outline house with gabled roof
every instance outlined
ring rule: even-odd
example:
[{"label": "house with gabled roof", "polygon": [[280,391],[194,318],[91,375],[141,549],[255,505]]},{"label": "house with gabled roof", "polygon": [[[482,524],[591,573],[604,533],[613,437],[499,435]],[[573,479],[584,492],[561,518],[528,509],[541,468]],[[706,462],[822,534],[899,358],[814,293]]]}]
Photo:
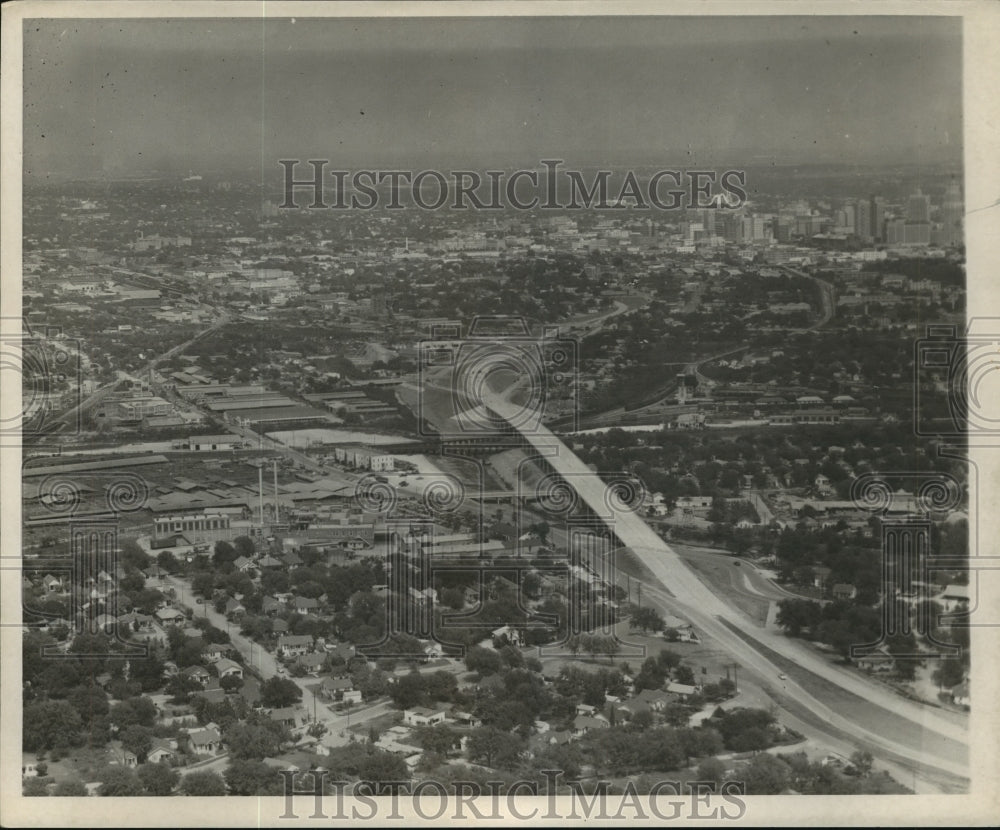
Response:
[{"label": "house with gabled roof", "polygon": [[188,732],[187,738],[191,751],[197,754],[213,754],[220,751],[222,742],[220,733],[214,724],[209,724],[205,728],[193,730]]},{"label": "house with gabled roof", "polygon": [[667,685],[666,690],[668,694],[673,694],[685,698],[689,697],[697,692],[697,688],[691,685],[672,682]]},{"label": "house with gabled roof", "polygon": [[341,699],[345,692],[354,691],[354,680],[349,676],[328,676],[322,681],[320,690],[322,695],[327,698],[333,700]]},{"label": "house with gabled roof", "polygon": [[63,580],[62,579],[51,574],[46,574],[42,580],[42,584],[47,593],[59,593],[63,592],[64,588]]},{"label": "house with gabled roof", "polygon": [[147,762],[154,763],[158,763],[171,761],[176,755],[176,746],[169,741],[159,738],[153,737],[151,748],[147,754]]},{"label": "house with gabled roof", "polygon": [[605,729],[610,727],[610,723],[605,718],[585,715],[578,715],[573,722],[573,730],[576,737],[580,737],[589,732],[596,729]]},{"label": "house with gabled roof", "polygon": [[125,614],[120,615],[116,620],[120,628],[135,632],[152,632],[155,627],[155,622],[154,617],[133,610]]},{"label": "house with gabled roof", "polygon": [[221,657],[216,664],[216,668],[220,679],[225,677],[234,676],[242,679],[244,676],[244,668],[234,661],[225,657]]},{"label": "house with gabled roof", "polygon": [[291,729],[296,729],[304,723],[305,717],[303,712],[292,707],[284,707],[271,710],[268,715],[271,720],[286,726]]},{"label": "house with gabled roof", "polygon": [[196,681],[204,686],[209,682],[211,675],[204,667],[197,665],[186,668],[180,672],[181,676],[187,677]]},{"label": "house with gabled roof", "polygon": [[254,561],[241,554],[233,563],[235,569],[242,573],[246,573],[254,568]]},{"label": "house with gabled roof", "polygon": [[854,599],[857,595],[857,589],[853,584],[847,583],[835,583],[832,589],[832,595],[835,600],[847,601]]},{"label": "house with gabled roof", "polygon": [[296,658],[295,665],[303,669],[309,674],[313,676],[318,676],[327,660],[326,654],[314,652],[307,654],[303,654]]},{"label": "house with gabled roof", "polygon": [[183,623],[186,618],[184,613],[173,607],[167,606],[156,611],[154,615],[162,624],[178,625]]},{"label": "house with gabled roof", "polygon": [[301,613],[303,613],[317,609],[320,604],[315,598],[296,596],[290,600],[289,605],[295,610]]},{"label": "house with gabled roof", "polygon": [[940,596],[935,598],[942,606],[945,613],[949,613],[969,605],[970,598],[969,585],[964,585],[950,584],[945,588]]},{"label": "house with gabled roof", "polygon": [[278,638],[277,649],[279,654],[283,657],[289,657],[302,655],[312,652],[314,647],[313,638],[309,635],[284,635]]},{"label": "house with gabled roof", "polygon": [[227,646],[217,643],[206,644],[202,651],[202,655],[206,661],[213,664],[218,662],[228,651]]}]

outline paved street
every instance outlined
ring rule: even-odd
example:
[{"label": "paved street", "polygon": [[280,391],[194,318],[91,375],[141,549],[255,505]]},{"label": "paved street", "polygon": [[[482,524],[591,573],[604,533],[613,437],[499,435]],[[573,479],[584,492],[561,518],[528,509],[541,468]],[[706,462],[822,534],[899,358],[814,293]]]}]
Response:
[{"label": "paved street", "polygon": [[[784,705],[820,719],[837,734],[853,736],[861,746],[873,747],[875,753],[905,760],[930,775],[949,778],[968,776],[968,727],[938,710],[910,701],[836,666],[799,643],[776,632],[755,628],[751,635],[765,649],[758,649],[734,632],[747,628],[744,616],[716,594],[690,570],[681,558],[636,514],[616,513],[612,529],[622,545],[632,550],[657,579],[658,585],[645,585],[645,590],[692,622],[700,632],[713,638],[761,678],[775,678],[787,673],[768,654],[779,655],[846,696],[828,695],[824,702],[790,678],[784,682],[780,696]],[[574,488],[579,496],[599,517],[608,513],[604,483],[551,431],[537,424],[520,433]],[[517,423],[522,409],[499,393],[485,393],[483,402],[511,423]],[[859,725],[859,711],[870,706],[883,713]]]}]

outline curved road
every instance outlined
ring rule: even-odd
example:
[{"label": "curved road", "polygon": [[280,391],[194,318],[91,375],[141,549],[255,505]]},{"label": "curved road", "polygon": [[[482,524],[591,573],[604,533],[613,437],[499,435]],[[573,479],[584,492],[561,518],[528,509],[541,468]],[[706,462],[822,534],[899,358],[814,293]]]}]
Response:
[{"label": "curved road", "polygon": [[[846,696],[836,711],[793,680],[787,680],[782,696],[786,704],[801,707],[804,712],[819,716],[838,734],[851,736],[859,746],[874,747],[873,753],[904,761],[933,777],[937,775],[952,780],[968,776],[968,730],[938,710],[902,698],[828,662],[803,645],[772,631],[755,629],[749,642],[744,633],[748,623],[741,613],[711,591],[687,566],[682,558],[635,514],[621,512],[609,518],[609,526],[624,547],[630,548],[669,593],[669,601],[700,630],[715,640],[761,677],[777,678],[786,673],[785,661],[789,661]],[[608,514],[604,483],[549,430],[535,424],[520,434],[565,478],[597,516]],[[483,403],[510,423],[516,424],[523,410],[498,393],[485,393]],[[884,715],[865,726],[860,725],[859,703],[877,707]],[[666,592],[654,585],[646,588],[660,591],[661,598],[667,599]]]}]

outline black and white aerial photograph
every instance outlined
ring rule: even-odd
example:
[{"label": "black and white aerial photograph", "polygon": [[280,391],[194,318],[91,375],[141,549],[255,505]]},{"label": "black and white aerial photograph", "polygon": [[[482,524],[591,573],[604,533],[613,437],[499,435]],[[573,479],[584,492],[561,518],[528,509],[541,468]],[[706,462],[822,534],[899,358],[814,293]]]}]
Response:
[{"label": "black and white aerial photograph", "polygon": [[997,808],[995,702],[989,686],[999,626],[995,503],[1000,306],[988,304],[994,261],[973,249],[1000,221],[1000,179],[986,167],[999,123],[970,151],[999,61],[975,65],[970,52],[999,17],[981,4],[912,4],[883,16],[828,5],[766,14],[716,3],[632,10],[625,4],[344,4],[15,4],[5,7],[4,242],[2,348],[3,766],[9,826],[275,826],[297,823],[692,824],[987,824]]}]

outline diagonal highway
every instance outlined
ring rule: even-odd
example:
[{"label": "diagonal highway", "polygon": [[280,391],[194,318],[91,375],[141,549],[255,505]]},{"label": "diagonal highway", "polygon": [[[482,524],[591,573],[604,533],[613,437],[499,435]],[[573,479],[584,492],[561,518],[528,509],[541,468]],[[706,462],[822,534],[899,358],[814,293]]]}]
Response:
[{"label": "diagonal highway", "polygon": [[[688,617],[692,623],[738,658],[742,666],[775,684],[784,671],[776,657],[784,658],[841,694],[841,699],[827,695],[825,703],[792,679],[782,679],[782,692],[775,695],[784,704],[807,710],[825,722],[833,733],[849,736],[878,756],[905,764],[935,778],[951,781],[968,777],[968,732],[965,724],[932,707],[910,701],[827,662],[803,644],[771,631],[756,629],[749,633],[745,616],[714,593],[638,515],[630,512],[617,512],[608,525],[621,544],[632,550],[661,584],[652,589],[665,588],[670,596],[669,603]],[[520,433],[524,439],[576,492],[597,516],[608,516],[606,485],[556,435],[542,425],[523,427],[524,408],[495,392],[485,392],[483,403]],[[867,717],[859,718],[862,709]]]}]

